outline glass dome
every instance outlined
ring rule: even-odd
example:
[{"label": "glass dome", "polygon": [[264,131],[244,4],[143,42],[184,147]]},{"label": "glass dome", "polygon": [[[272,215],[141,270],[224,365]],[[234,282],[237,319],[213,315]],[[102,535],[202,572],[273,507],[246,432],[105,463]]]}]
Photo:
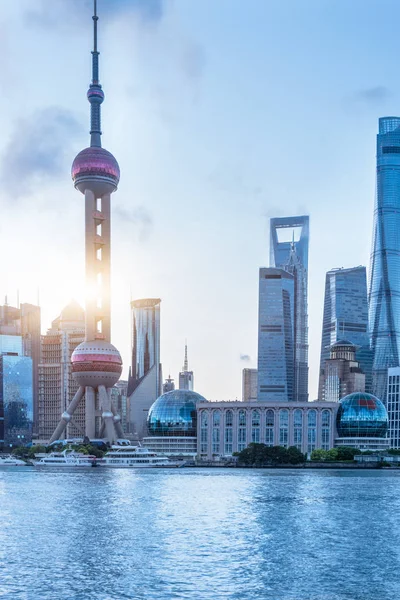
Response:
[{"label": "glass dome", "polygon": [[154,402],[149,411],[147,423],[149,435],[154,436],[180,436],[195,437],[197,434],[197,422],[196,403],[203,402],[207,400],[197,393],[187,390],[173,390],[162,395]]},{"label": "glass dome", "polygon": [[337,414],[337,429],[339,437],[373,437],[382,438],[386,436],[388,425],[388,417],[386,409],[382,402],[377,398],[370,394],[362,392],[356,392],[346,396],[340,401],[340,405]]}]

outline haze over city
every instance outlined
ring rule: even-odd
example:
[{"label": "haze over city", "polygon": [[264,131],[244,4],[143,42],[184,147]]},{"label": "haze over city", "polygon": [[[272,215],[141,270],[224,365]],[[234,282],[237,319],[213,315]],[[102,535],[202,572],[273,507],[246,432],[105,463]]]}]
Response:
[{"label": "haze over city", "polygon": [[[101,60],[106,99],[103,108],[103,129],[106,145],[118,158],[123,176],[112,206],[112,339],[124,358],[125,377],[130,358],[130,298],[161,297],[161,358],[165,375],[176,376],[183,360],[184,340],[188,338],[190,366],[196,371],[196,389],[209,399],[241,398],[241,368],[257,366],[257,321],[258,267],[268,265],[268,221],[271,216],[310,214],[309,296],[310,356],[310,399],[316,398],[325,272],[332,267],[369,265],[375,181],[375,139],[378,116],[397,114],[400,101],[397,79],[397,23],[400,12],[398,3],[310,1],[306,4],[256,1],[184,2],[102,0]],[[83,199],[72,187],[69,168],[76,153],[87,145],[88,109],[82,93],[89,83],[91,39],[87,31],[92,2],[22,1],[2,5],[0,26],[2,31],[0,120],[1,126],[0,200],[5,214],[0,225],[0,249],[4,258],[0,294],[15,304],[18,289],[21,301],[36,303],[39,288],[43,332],[73,296],[84,306],[84,274]]]}]

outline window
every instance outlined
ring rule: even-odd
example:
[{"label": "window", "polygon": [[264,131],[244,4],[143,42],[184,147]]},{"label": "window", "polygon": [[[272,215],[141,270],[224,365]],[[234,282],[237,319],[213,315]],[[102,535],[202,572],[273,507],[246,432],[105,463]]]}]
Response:
[{"label": "window", "polygon": [[224,434],[225,442],[225,447],[224,454],[231,455],[233,451],[233,429],[232,431],[233,423],[233,414],[232,410],[227,410],[225,414],[225,436]]},{"label": "window", "polygon": [[289,418],[289,411],[286,409],[281,409],[279,412],[279,445],[286,447],[288,446],[288,440]]},{"label": "window", "polygon": [[213,419],[212,442],[212,453],[218,455],[220,454],[220,433],[221,413],[219,410],[213,411]]},{"label": "window", "polygon": [[323,410],[322,413],[322,450],[330,450],[330,436],[331,418],[331,414],[329,410]]},{"label": "window", "polygon": [[246,422],[247,412],[244,410],[239,410],[238,417],[238,450],[239,452],[244,449],[246,448]]},{"label": "window", "polygon": [[273,446],[274,444],[274,426],[275,418],[274,411],[270,409],[269,408],[266,412],[266,423],[265,440],[265,444],[268,446]]},{"label": "window", "polygon": [[307,450],[310,454],[316,447],[316,433],[317,415],[317,411],[314,409],[308,411],[307,419],[308,421],[308,443]]},{"label": "window", "polygon": [[252,442],[257,443],[261,442],[260,441],[260,432],[261,420],[260,411],[256,410],[252,410],[252,418],[251,422],[252,428]]},{"label": "window", "polygon": [[200,450],[201,454],[207,454],[208,438],[208,414],[205,410],[201,414],[201,439]]},{"label": "window", "polygon": [[296,409],[293,414],[294,422],[294,446],[300,450],[302,449],[303,434],[302,430],[303,426],[303,411],[299,409]]}]

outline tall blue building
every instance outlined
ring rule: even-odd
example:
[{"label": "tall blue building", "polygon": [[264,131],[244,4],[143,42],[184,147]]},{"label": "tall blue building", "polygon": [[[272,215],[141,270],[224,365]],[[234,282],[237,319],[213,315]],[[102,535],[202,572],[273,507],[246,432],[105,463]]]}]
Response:
[{"label": "tall blue building", "polygon": [[259,308],[258,331],[258,401],[280,401],[285,402],[294,400],[294,331],[295,313],[294,309],[295,301],[295,279],[292,274],[282,269],[270,268],[261,268],[259,272]]},{"label": "tall blue building", "polygon": [[[357,347],[356,360],[360,363],[360,367],[365,375],[365,391],[370,393],[372,388],[372,354],[370,347],[368,320],[368,305],[366,268],[362,266],[351,268],[343,268],[333,269],[326,273],[324,307],[320,361],[320,375],[322,375],[325,367],[325,361],[330,358],[330,347],[339,340],[346,340],[352,343]],[[321,384],[318,397],[323,399]]]},{"label": "tall blue building", "polygon": [[377,137],[377,176],[372,248],[370,267],[369,310],[371,345],[373,353],[373,393],[379,398],[386,402],[387,378],[388,368],[399,366],[400,346],[400,117],[384,117],[379,119],[379,133]]},{"label": "tall blue building", "polygon": [[[308,262],[309,240],[309,216],[295,216],[294,217],[272,218],[270,222],[270,266],[282,269],[292,274],[294,279],[294,320],[293,324],[294,330],[294,367],[293,400],[303,402],[308,401]],[[293,231],[292,241],[285,238],[285,230]]]},{"label": "tall blue building", "polygon": [[27,444],[32,441],[33,411],[33,375],[32,358],[23,355],[22,348],[22,340],[21,336],[0,335],[0,346],[1,350],[0,359],[0,446],[5,449]]}]

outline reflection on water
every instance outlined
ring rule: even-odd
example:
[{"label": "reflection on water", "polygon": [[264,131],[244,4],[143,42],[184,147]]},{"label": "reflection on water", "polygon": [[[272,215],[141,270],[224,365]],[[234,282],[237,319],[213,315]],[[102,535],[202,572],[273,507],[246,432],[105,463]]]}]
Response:
[{"label": "reflection on water", "polygon": [[12,600],[168,600],[172,599],[303,600],[392,600],[400,596],[400,472],[364,471],[317,471],[192,469],[135,471],[39,472],[22,468],[0,473],[0,597]]}]

